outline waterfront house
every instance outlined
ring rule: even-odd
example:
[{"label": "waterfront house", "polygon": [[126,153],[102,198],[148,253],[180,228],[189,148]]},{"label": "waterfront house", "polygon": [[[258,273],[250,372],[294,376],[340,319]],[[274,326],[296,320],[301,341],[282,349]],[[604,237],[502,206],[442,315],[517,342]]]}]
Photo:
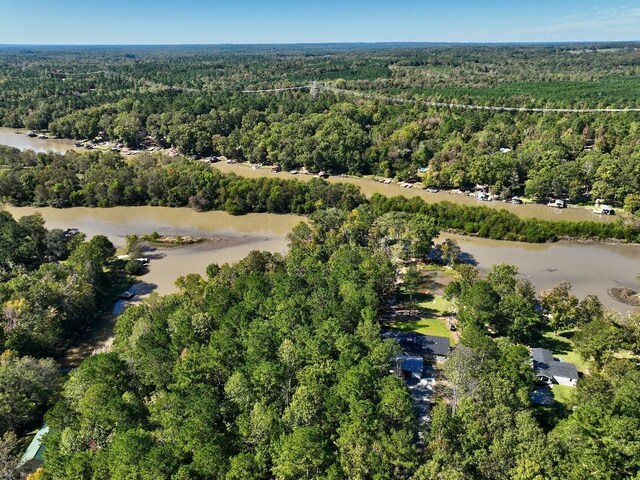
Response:
[{"label": "waterfront house", "polygon": [[383,333],[383,338],[391,338],[397,341],[404,352],[411,355],[419,355],[427,359],[435,360],[438,363],[444,362],[450,354],[451,348],[449,338],[436,336],[426,335],[411,331],[405,332],[394,330],[390,330]]},{"label": "waterfront house", "polygon": [[566,201],[562,199],[551,199],[548,204],[549,207],[558,208],[566,208],[567,206]]},{"label": "waterfront house", "polygon": [[551,351],[541,348],[532,348],[531,352],[533,368],[538,379],[548,384],[557,384],[571,386],[576,386],[579,377],[578,372],[574,364],[556,359]]}]

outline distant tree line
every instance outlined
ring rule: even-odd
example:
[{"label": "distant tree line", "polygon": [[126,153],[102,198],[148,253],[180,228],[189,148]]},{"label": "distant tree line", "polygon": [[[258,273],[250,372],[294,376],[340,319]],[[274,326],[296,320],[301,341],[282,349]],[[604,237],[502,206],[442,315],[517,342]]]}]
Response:
[{"label": "distant tree line", "polygon": [[369,201],[377,212],[401,211],[411,213],[422,213],[434,219],[438,228],[442,230],[451,230],[459,233],[487,238],[538,243],[554,241],[564,238],[585,239],[591,238],[600,239],[615,239],[632,242],[640,242],[640,228],[633,223],[629,224],[620,221],[610,223],[586,221],[577,222],[567,221],[550,221],[531,218],[522,218],[504,209],[500,210],[482,206],[469,206],[456,204],[449,202],[428,203],[419,197],[408,198],[399,196],[389,198],[375,193]]},{"label": "distant tree line", "polygon": [[176,207],[190,206],[198,210],[224,210],[235,215],[258,212],[307,214],[319,209],[337,207],[349,211],[365,201],[358,188],[347,184],[330,184],[317,178],[307,183],[266,178],[250,179],[220,173],[205,164],[189,160],[143,155],[130,161],[115,153],[100,153],[78,154],[71,151],[64,155],[23,153],[6,149],[0,155],[0,184],[0,197],[3,201],[18,205],[46,205],[60,208],[78,206],[154,205]]},{"label": "distant tree line", "polygon": [[85,139],[100,137],[135,148],[149,138],[164,147],[177,147],[182,154],[198,156],[224,155],[241,160],[281,164],[286,170],[304,166],[311,171],[379,175],[404,179],[414,176],[419,168],[426,168],[425,185],[443,188],[463,188],[481,184],[502,195],[525,195],[537,201],[551,196],[580,201],[602,200],[640,212],[639,139],[640,113],[593,114],[568,114],[471,111],[428,108],[419,104],[395,104],[319,92],[316,96],[303,91],[264,95],[241,93],[243,89],[306,84],[311,80],[329,81],[347,89],[456,103],[546,107],[637,107],[638,75],[637,44],[544,46],[381,48],[330,47],[302,49],[167,49],[1,50],[0,125],[47,131],[61,137]]}]

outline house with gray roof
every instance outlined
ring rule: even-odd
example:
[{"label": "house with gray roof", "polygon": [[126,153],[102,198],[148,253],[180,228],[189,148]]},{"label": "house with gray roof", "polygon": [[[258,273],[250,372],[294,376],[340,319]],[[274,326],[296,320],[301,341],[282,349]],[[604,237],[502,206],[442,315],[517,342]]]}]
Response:
[{"label": "house with gray roof", "polygon": [[447,359],[451,352],[450,339],[445,337],[426,335],[422,335],[422,345],[425,353],[433,358],[438,362],[443,362]]},{"label": "house with gray roof", "polygon": [[403,351],[408,353],[422,355],[428,358],[434,359],[439,363],[445,361],[451,352],[451,347],[449,338],[429,335],[425,335],[415,332],[405,332],[393,330],[383,332],[383,338],[391,338],[397,341]]},{"label": "house with gray roof", "polygon": [[541,348],[532,348],[531,351],[533,368],[537,377],[542,381],[549,384],[556,384],[571,386],[575,386],[579,377],[577,369],[574,364],[556,359],[551,351]]}]

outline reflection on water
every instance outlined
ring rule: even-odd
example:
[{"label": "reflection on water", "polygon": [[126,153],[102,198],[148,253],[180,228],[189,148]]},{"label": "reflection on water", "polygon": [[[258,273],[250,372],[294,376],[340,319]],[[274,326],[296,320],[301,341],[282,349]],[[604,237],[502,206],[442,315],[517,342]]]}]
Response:
[{"label": "reflection on water", "polygon": [[[471,206],[480,205],[501,209],[505,209],[523,218],[537,218],[549,220],[582,221],[586,220],[607,222],[616,221],[616,216],[598,215],[594,214],[591,209],[579,208],[556,209],[541,205],[514,205],[501,202],[479,202],[474,198],[463,195],[458,195],[446,192],[429,193],[419,188],[406,189],[396,184],[383,184],[368,179],[331,177],[327,180],[332,183],[345,182],[358,186],[367,197],[377,193],[387,196],[403,196],[410,197],[419,196],[429,203],[444,201]],[[16,134],[16,129],[0,127],[0,145],[7,145],[24,150],[31,149],[37,152],[44,152],[50,150],[57,152],[64,152],[75,147],[72,140],[31,138],[24,134]],[[269,168],[265,167],[255,170],[244,164],[228,164],[221,162],[214,165],[218,169],[224,172],[232,172],[243,176],[255,178],[264,176],[295,179],[302,181],[309,181],[313,176],[300,174],[293,175],[286,172],[270,173]]]},{"label": "reflection on water", "polygon": [[62,153],[74,148],[74,143],[72,140],[60,139],[42,139],[29,137],[24,133],[16,133],[18,130],[11,128],[0,127],[0,145],[5,145],[24,150],[30,149],[39,152],[46,152],[50,150],[55,152]]},{"label": "reflection on water", "polygon": [[486,272],[495,264],[506,263],[515,265],[519,268],[520,276],[531,280],[538,290],[549,288],[562,281],[570,281],[573,286],[573,293],[582,298],[590,294],[596,294],[607,307],[616,309],[622,312],[627,312],[634,309],[613,300],[607,293],[607,289],[616,286],[637,288],[636,274],[640,273],[640,245],[610,245],[595,243],[560,242],[549,244],[532,244],[500,241],[449,234],[443,234],[439,240],[454,238],[470,260],[474,260],[481,271]]},{"label": "reflection on water", "polygon": [[5,206],[4,209],[16,216],[28,215],[37,212],[43,215],[49,228],[77,228],[90,236],[100,234],[108,236],[115,245],[123,245],[126,234],[146,234],[156,231],[165,235],[224,236],[240,236],[247,235],[272,237],[276,236],[285,237],[295,225],[304,220],[304,217],[293,215],[259,214],[249,214],[242,216],[232,216],[224,212],[218,211],[199,212],[186,208],[155,207],[143,206],[129,207],[95,208],[79,207],[60,209],[49,207],[17,207]]},{"label": "reflection on water", "polygon": [[151,207],[118,207],[106,209],[94,209],[81,207],[65,209],[22,207],[3,207],[17,217],[38,212],[44,216],[48,228],[76,228],[90,236],[100,234],[105,235],[117,246],[124,246],[126,234],[147,234],[156,231],[163,235],[187,235],[207,237],[224,237],[216,241],[184,247],[158,249],[149,256],[151,260],[149,272],[140,278],[148,285],[146,293],[166,294],[178,291],[174,284],[179,277],[191,273],[205,275],[206,267],[212,263],[238,262],[254,249],[275,252],[285,252],[287,245],[286,235],[304,218],[293,215],[254,214],[242,216],[232,216],[223,212],[198,212],[185,208]]}]

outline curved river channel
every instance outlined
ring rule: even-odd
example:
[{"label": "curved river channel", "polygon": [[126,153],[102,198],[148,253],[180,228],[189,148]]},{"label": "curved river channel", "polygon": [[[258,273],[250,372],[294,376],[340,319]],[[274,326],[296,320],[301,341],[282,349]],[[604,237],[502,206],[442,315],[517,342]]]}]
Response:
[{"label": "curved river channel", "polygon": [[[617,216],[597,215],[591,209],[571,206],[565,209],[557,209],[538,204],[513,205],[499,201],[489,202],[479,202],[474,197],[448,192],[429,193],[420,188],[404,188],[396,183],[388,184],[379,183],[371,179],[355,177],[341,177],[333,176],[328,178],[329,183],[350,183],[358,186],[365,195],[369,197],[376,193],[388,196],[404,196],[408,197],[421,196],[426,202],[433,203],[443,201],[467,205],[481,205],[501,209],[505,209],[523,218],[538,218],[548,220],[579,221],[592,221],[611,222],[616,220]],[[32,138],[12,128],[0,127],[0,145],[7,145],[24,150],[29,149],[39,152],[52,151],[62,153],[74,148],[74,141],[66,139],[48,139]],[[286,172],[270,173],[269,167],[265,167],[255,170],[246,164],[228,164],[220,162],[212,165],[221,171],[247,177],[274,177],[309,181],[313,176],[300,174],[294,175]]]},{"label": "curved river channel", "polygon": [[[49,228],[75,227],[90,235],[105,234],[117,245],[122,245],[127,233],[147,234],[156,231],[162,234],[189,235],[214,237],[213,241],[195,246],[158,251],[144,280],[149,290],[163,294],[175,291],[174,281],[180,276],[189,273],[204,274],[207,264],[214,263],[235,262],[252,250],[286,251],[286,235],[294,225],[305,218],[290,215],[252,214],[236,218],[221,212],[196,213],[188,209],[175,209],[159,207],[118,207],[108,209],[71,208],[62,210],[49,208],[37,209],[44,217]],[[615,301],[607,295],[607,289],[613,286],[637,287],[636,275],[640,272],[640,245],[614,245],[561,242],[550,244],[530,244],[455,236],[466,256],[485,272],[494,264],[504,262],[518,265],[522,277],[531,279],[538,289],[548,288],[563,280],[570,280],[574,286],[574,292],[579,298],[595,292],[608,307],[627,312],[631,308]],[[375,193],[389,195],[420,196],[430,203],[445,200],[461,204],[476,205],[480,203],[471,197],[444,192],[429,193],[417,188],[407,189],[395,184],[385,185],[369,179],[330,177],[329,182],[349,182],[359,187],[367,197]],[[540,205],[516,205],[483,202],[482,205],[504,208],[522,217],[534,217],[551,220],[579,220],[614,221],[615,217],[596,215],[584,208],[569,208],[560,210]],[[63,152],[73,148],[71,140],[31,138],[24,134],[17,134],[15,129],[0,127],[0,143],[22,149]],[[244,164],[228,164],[220,162],[213,166],[224,172],[250,177],[268,176],[306,181],[313,177],[309,175],[270,172],[268,166],[255,170]],[[35,212],[35,208],[6,208],[17,216]]]},{"label": "curved river channel", "polygon": [[[189,273],[205,274],[206,266],[213,263],[237,262],[253,250],[286,251],[288,234],[294,226],[305,219],[294,215],[254,214],[242,216],[231,216],[223,212],[198,212],[185,208],[151,207],[117,207],[105,209],[79,207],[66,209],[19,207],[3,207],[17,217],[38,212],[42,214],[48,228],[77,228],[89,235],[104,234],[117,246],[123,246],[127,234],[147,234],[155,231],[164,235],[189,235],[212,238],[211,242],[186,247],[159,249],[150,255],[151,261],[149,273],[140,278],[146,285],[145,292],[170,293],[177,291],[174,283],[177,278]],[[607,289],[613,286],[637,287],[636,275],[640,272],[640,245],[611,245],[596,243],[559,242],[551,244],[534,244],[500,241],[446,234],[440,240],[447,237],[455,238],[465,255],[465,259],[475,264],[484,272],[499,263],[509,263],[518,266],[521,277],[530,279],[539,290],[548,288],[566,279],[574,285],[573,291],[579,298],[596,293],[606,306],[627,313],[631,308],[612,299],[607,293]]]}]

